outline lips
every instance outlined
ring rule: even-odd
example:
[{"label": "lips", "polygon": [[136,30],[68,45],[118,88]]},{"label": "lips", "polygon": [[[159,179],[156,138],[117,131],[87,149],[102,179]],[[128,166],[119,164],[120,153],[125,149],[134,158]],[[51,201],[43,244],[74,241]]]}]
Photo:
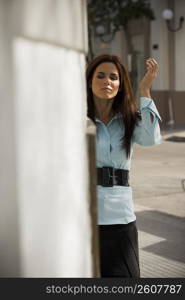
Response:
[{"label": "lips", "polygon": [[112,91],[112,88],[108,87],[104,87],[100,90],[103,90]]}]

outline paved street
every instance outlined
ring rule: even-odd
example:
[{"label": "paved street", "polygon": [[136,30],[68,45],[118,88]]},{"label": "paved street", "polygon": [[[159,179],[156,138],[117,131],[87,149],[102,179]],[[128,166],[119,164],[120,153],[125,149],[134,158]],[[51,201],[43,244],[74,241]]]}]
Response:
[{"label": "paved street", "polygon": [[133,189],[133,194],[139,232],[140,253],[141,273],[141,277],[147,277],[166,278],[170,277],[185,278],[185,191],[182,185],[182,180],[185,179],[185,142],[178,142],[166,141],[166,139],[172,136],[185,138],[185,131],[170,132],[163,132],[163,136],[164,142],[160,145],[146,148],[138,146],[135,147],[132,163],[131,174],[131,182]]}]

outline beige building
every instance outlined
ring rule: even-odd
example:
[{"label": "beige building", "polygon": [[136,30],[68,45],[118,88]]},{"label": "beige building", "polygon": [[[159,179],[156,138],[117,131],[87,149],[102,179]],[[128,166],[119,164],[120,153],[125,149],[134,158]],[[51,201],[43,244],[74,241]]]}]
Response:
[{"label": "beige building", "polygon": [[[130,24],[132,36],[132,40],[134,47],[137,52],[137,66],[138,72],[137,83],[144,73],[144,60],[149,57],[153,57],[158,61],[160,69],[158,77],[154,83],[152,89],[152,95],[158,107],[163,120],[162,127],[180,127],[185,126],[185,44],[185,20],[181,29],[177,31],[172,31],[168,30],[166,22],[162,16],[165,9],[169,8],[173,11],[174,15],[173,19],[170,22],[170,27],[174,29],[178,28],[179,20],[181,16],[185,18],[185,0],[150,0],[151,6],[155,15],[155,20],[151,21],[146,19],[134,21]],[[110,43],[106,43],[97,38],[94,39],[93,44],[94,52],[95,54],[108,52],[120,55],[129,69],[130,65],[129,62],[130,58],[127,52],[126,43],[123,32],[118,32],[115,37]]]}]

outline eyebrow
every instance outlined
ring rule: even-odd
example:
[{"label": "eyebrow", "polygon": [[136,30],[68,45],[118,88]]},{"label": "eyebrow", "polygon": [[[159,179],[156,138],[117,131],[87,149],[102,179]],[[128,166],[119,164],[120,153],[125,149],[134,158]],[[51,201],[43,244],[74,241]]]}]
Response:
[{"label": "eyebrow", "polygon": [[[116,73],[112,73],[109,75],[117,75],[118,76],[120,74]],[[98,72],[98,74],[105,74],[105,72],[100,72],[102,71]]]}]

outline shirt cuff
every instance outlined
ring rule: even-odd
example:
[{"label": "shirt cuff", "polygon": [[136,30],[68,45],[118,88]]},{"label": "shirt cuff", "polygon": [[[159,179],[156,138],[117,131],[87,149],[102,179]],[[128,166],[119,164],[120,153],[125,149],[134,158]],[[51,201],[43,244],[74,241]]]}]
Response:
[{"label": "shirt cuff", "polygon": [[161,122],[161,118],[158,111],[156,106],[154,102],[151,98],[141,97],[140,98],[140,110],[142,111],[143,109],[147,109],[155,114],[159,119]]}]

